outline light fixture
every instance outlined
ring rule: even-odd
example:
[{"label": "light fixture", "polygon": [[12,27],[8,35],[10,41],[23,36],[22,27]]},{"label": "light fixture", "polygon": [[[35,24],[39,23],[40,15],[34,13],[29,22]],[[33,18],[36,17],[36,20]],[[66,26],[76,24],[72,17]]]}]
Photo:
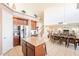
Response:
[{"label": "light fixture", "polygon": [[63,22],[58,22],[58,24],[63,24]]},{"label": "light fixture", "polygon": [[79,9],[79,4],[78,2],[76,8]]},{"label": "light fixture", "polygon": [[22,13],[26,13],[26,11],[24,10],[21,11]]},{"label": "light fixture", "polygon": [[37,18],[37,16],[38,15],[34,14],[34,17]]}]

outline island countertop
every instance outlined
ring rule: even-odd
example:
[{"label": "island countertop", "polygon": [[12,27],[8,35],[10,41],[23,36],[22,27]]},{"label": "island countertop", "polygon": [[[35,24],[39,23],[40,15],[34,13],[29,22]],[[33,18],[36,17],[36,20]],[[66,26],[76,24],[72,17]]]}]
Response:
[{"label": "island countertop", "polygon": [[28,38],[24,38],[23,40],[35,46],[42,45],[40,44],[46,43],[43,41],[45,40],[40,37],[30,37]]},{"label": "island countertop", "polygon": [[27,38],[23,39],[22,44],[22,50],[24,55],[27,56],[45,56],[46,52],[46,46],[43,38],[41,37],[35,37],[34,36]]}]

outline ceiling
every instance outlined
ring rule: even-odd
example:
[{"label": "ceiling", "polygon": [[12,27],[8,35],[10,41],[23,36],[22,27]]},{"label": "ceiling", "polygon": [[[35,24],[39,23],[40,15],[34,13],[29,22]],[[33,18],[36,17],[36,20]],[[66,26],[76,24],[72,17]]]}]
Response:
[{"label": "ceiling", "polygon": [[20,12],[23,10],[27,11],[26,12],[26,14],[32,15],[35,14],[40,17],[43,17],[44,15],[44,9],[51,7],[58,6],[63,6],[65,4],[61,3],[56,3],[58,4],[54,3],[16,3],[15,6],[16,6],[16,10]]},{"label": "ceiling", "polygon": [[[72,20],[74,23],[74,19],[78,20],[79,19],[78,14],[79,16],[79,9],[76,9],[76,4],[70,3],[65,3],[67,4],[63,3],[15,3],[16,9],[16,11],[21,12],[23,11],[21,10],[25,10],[27,15],[35,16],[34,15],[36,14],[38,17],[44,19],[42,18],[47,18],[44,20],[49,20],[46,22],[50,22],[49,21],[52,23],[53,21],[55,23],[56,20],[57,24],[59,22],[64,20],[64,21],[65,22],[69,22],[70,19],[70,23]],[[52,22],[50,21],[53,19],[54,19]],[[65,18],[63,17],[65,16]],[[64,19],[65,19],[66,19],[65,21]],[[46,15],[47,15],[47,16],[46,17]],[[74,16],[75,15],[77,16]],[[64,14],[65,14],[65,15],[64,15]]]}]

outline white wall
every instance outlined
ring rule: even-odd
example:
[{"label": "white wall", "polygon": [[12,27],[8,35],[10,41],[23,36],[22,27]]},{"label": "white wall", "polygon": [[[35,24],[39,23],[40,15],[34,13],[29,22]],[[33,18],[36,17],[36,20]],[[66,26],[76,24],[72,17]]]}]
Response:
[{"label": "white wall", "polygon": [[71,3],[67,4],[56,4],[53,6],[49,8],[46,8],[44,11],[44,21],[45,25],[57,24],[58,22],[71,23],[78,23],[79,21],[79,9],[75,8],[77,7],[77,4],[74,4]]},{"label": "white wall", "polygon": [[79,9],[77,9],[77,4],[65,4],[65,22],[68,23],[79,23]]},{"label": "white wall", "polygon": [[62,4],[63,5],[58,4],[57,6],[57,4],[53,6],[48,8],[44,9],[44,24],[46,25],[57,24],[59,22],[64,21],[64,5]]},{"label": "white wall", "polygon": [[1,5],[0,7],[0,55],[2,51],[2,16]]}]

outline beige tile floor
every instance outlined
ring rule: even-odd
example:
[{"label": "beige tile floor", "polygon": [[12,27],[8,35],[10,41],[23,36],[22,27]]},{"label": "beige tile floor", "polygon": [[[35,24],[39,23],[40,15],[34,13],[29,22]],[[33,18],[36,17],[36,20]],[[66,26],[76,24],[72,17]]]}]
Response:
[{"label": "beige tile floor", "polygon": [[[77,50],[75,50],[73,45],[69,45],[71,46],[69,47],[68,48],[63,45],[65,44],[59,45],[59,44],[55,42],[56,43],[53,43],[48,40],[49,41],[46,41],[47,55],[45,56],[79,56],[79,48],[78,46]],[[3,55],[6,56],[23,56],[22,49],[22,47],[21,46],[17,46],[15,47],[9,51],[5,54]]]},{"label": "beige tile floor", "polygon": [[15,47],[9,51],[4,54],[4,56],[23,56],[22,49],[22,47],[21,46],[17,46]]}]

